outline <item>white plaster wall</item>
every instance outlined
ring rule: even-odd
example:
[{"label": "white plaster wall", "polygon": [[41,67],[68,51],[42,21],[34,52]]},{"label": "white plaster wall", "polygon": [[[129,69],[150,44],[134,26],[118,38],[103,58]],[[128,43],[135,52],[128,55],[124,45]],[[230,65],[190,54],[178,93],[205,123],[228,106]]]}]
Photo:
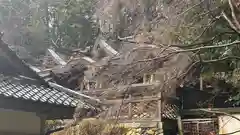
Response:
[{"label": "white plaster wall", "polygon": [[39,117],[34,113],[27,112],[15,111],[10,110],[0,109],[0,135],[2,131],[3,132],[19,133],[30,134],[34,134],[39,135],[40,133],[41,122]]},{"label": "white plaster wall", "polygon": [[[240,121],[237,120],[229,116],[220,116],[218,117],[219,125],[219,133],[222,134],[233,133],[231,132],[239,131],[240,129]],[[233,115],[236,117],[240,119],[240,114],[236,114],[238,115]],[[240,135],[240,132],[236,132],[238,133],[230,134],[233,135]]]}]

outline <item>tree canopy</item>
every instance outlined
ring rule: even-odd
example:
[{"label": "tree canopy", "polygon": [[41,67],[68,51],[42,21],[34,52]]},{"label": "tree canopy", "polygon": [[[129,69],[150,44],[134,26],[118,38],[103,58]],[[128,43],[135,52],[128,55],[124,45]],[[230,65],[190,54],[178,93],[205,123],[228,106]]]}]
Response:
[{"label": "tree canopy", "polygon": [[70,49],[83,48],[87,46],[92,46],[97,36],[101,34],[108,40],[114,40],[117,45],[121,45],[120,41],[130,41],[126,38],[132,36],[136,43],[140,40],[146,41],[150,44],[155,44],[161,46],[174,46],[182,48],[187,52],[191,52],[195,54],[195,60],[201,68],[201,74],[206,81],[212,78],[223,79],[239,88],[239,71],[240,65],[239,60],[240,56],[239,39],[240,28],[239,7],[240,3],[236,0],[194,0],[190,1],[186,0],[167,0],[165,1],[143,0],[66,0],[62,1],[58,0],[53,0],[49,1],[45,0],[1,0],[0,16],[1,28],[5,33],[4,40],[9,43],[18,46],[24,46],[30,54],[36,57],[44,53],[48,47]]},{"label": "tree canopy", "polygon": [[53,46],[56,48],[73,48],[71,49],[81,48],[93,44],[94,40],[96,36],[97,29],[96,20],[93,16],[95,12],[94,7],[94,0],[85,1],[83,0],[68,0],[62,1],[54,0],[50,1],[44,0],[29,0],[25,1],[6,0],[2,0],[1,3],[0,15],[1,27],[2,31],[4,31],[4,40],[10,44],[19,46],[23,46],[28,49],[29,52],[34,55],[39,55],[43,53],[49,46]]}]

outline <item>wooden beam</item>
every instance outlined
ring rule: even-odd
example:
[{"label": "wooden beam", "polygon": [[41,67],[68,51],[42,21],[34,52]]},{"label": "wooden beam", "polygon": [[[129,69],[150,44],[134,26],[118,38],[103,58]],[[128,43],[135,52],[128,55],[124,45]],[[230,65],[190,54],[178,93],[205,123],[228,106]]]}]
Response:
[{"label": "wooden beam", "polygon": [[111,55],[118,55],[119,53],[109,45],[107,44],[105,40],[101,39],[99,41],[99,45],[105,50],[106,50],[107,53]]},{"label": "wooden beam", "polygon": [[84,57],[81,58],[89,62],[89,63],[93,63],[97,62],[89,57],[84,56]]},{"label": "wooden beam", "polygon": [[67,64],[55,51],[51,49],[48,49],[48,51],[53,58],[54,58],[55,62],[56,62],[61,65],[66,65]]},{"label": "wooden beam", "polygon": [[130,123],[137,122],[135,123],[142,122],[157,122],[162,121],[160,119],[156,118],[137,118],[131,119],[129,120],[127,115],[124,116],[123,115],[119,116],[109,117],[108,120],[116,120],[117,118],[118,122]]},{"label": "wooden beam", "polygon": [[133,128],[156,128],[157,124],[157,122],[141,121],[136,122],[134,121],[130,121],[126,122],[125,120],[125,122],[123,121],[121,122],[120,120],[120,124],[122,124],[128,127]]},{"label": "wooden beam", "polygon": [[102,89],[86,90],[83,91],[84,94],[93,95],[97,94],[95,95],[102,94],[104,92],[106,94],[114,94],[121,93],[121,94],[127,91],[130,92],[137,91],[135,92],[140,92],[142,88],[143,89],[148,88],[150,87],[155,88],[159,86],[161,84],[157,83],[150,83],[146,84],[140,83],[138,84],[124,85],[113,88]]},{"label": "wooden beam", "polygon": [[217,118],[205,118],[197,119],[193,118],[195,119],[182,119],[182,122],[188,123],[189,121],[191,123],[195,121],[199,123],[201,121],[205,121],[203,122],[208,121],[217,120]]},{"label": "wooden beam", "polygon": [[39,76],[43,77],[50,76],[50,71],[44,70],[39,72],[38,71]]},{"label": "wooden beam", "polygon": [[131,122],[132,123],[136,122],[134,123],[143,122],[159,122],[162,120],[155,118],[149,118],[147,119],[139,119],[125,120],[121,120],[120,118],[119,122],[130,123]]},{"label": "wooden beam", "polygon": [[49,85],[61,91],[74,95],[78,97],[82,97],[95,101],[99,103],[101,103],[101,101],[99,99],[91,97],[81,93],[79,93],[68,88],[62,86],[55,83],[49,82]]},{"label": "wooden beam", "polygon": [[73,58],[68,62],[66,63],[69,63],[73,61],[79,60],[83,60],[87,62],[87,63],[92,65],[92,63],[93,65],[96,61],[92,59],[89,57],[84,56],[84,57],[77,58]]},{"label": "wooden beam", "polygon": [[[201,110],[208,110],[208,108],[200,108],[198,109],[192,109],[182,110],[181,114],[182,113],[184,115],[197,115],[205,114],[209,113]],[[233,107],[231,108],[211,108],[210,112],[211,111],[215,111],[229,113],[231,114],[240,113],[240,107]]]},{"label": "wooden beam", "polygon": [[34,66],[30,65],[28,66],[34,71],[38,73],[42,71],[41,70]]},{"label": "wooden beam", "polygon": [[107,105],[113,104],[117,104],[121,103],[125,104],[132,103],[144,102],[151,101],[157,101],[161,98],[154,96],[146,96],[142,98],[134,98],[132,97],[128,99],[122,99],[110,100],[106,100],[102,102],[105,104],[109,104]]}]

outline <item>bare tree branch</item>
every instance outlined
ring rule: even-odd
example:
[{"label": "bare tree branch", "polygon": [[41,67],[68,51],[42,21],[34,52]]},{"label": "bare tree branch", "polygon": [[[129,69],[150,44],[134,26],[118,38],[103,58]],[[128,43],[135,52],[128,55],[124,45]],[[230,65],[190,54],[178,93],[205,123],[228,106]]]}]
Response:
[{"label": "bare tree branch", "polygon": [[194,42],[198,41],[204,34],[207,30],[208,32],[209,27],[210,29],[216,21],[217,20],[220,18],[216,18],[212,20],[211,20],[204,30],[203,30],[201,34],[200,32],[200,35],[196,37],[193,41]]},{"label": "bare tree branch", "polygon": [[181,50],[173,52],[174,53],[189,52],[190,52],[206,49],[212,49],[226,47],[235,45],[240,43],[240,41],[236,40],[238,41],[235,41],[230,43],[219,45],[207,46],[199,47],[191,49]]},{"label": "bare tree branch", "polygon": [[[233,34],[236,32],[229,31],[227,32],[222,32],[217,34],[210,39],[205,41],[199,42],[193,43],[195,42],[188,44],[166,44],[162,43],[159,45],[164,46],[168,46],[175,47],[184,48],[193,47],[199,45],[207,44],[213,41],[218,37],[226,34]],[[121,38],[118,40],[131,43],[138,43],[132,39],[123,39]],[[144,44],[148,44],[152,45],[152,43],[148,42],[144,42]]]},{"label": "bare tree branch", "polygon": [[228,0],[230,8],[231,8],[231,12],[233,20],[236,25],[237,29],[240,30],[240,23],[239,23],[237,18],[235,12],[232,2],[232,0]]},{"label": "bare tree branch", "polygon": [[240,34],[239,30],[237,29],[235,25],[234,25],[230,19],[230,17],[229,19],[224,11],[223,10],[222,15],[226,21],[227,21],[231,28]]},{"label": "bare tree branch", "polygon": [[183,12],[177,15],[176,17],[178,17],[188,12],[198,6],[204,2],[204,0],[203,0],[198,3],[189,8]]},{"label": "bare tree branch", "polygon": [[[163,55],[159,55],[158,57],[147,59],[137,61],[133,63],[130,64],[135,64],[140,62],[144,62],[156,60],[161,59],[166,59],[167,57],[171,57],[171,54],[180,53],[187,52],[191,52],[200,51],[204,49],[208,49],[219,48],[231,46],[235,45],[240,43],[240,41],[233,41],[235,42],[220,45],[206,46],[199,47],[191,49],[179,50],[174,51],[167,53],[169,54]],[[226,57],[214,60],[206,60],[202,62],[206,63],[215,62],[228,59],[232,58],[233,60],[233,58],[236,59],[240,59],[240,57],[234,56],[229,56],[227,57]],[[163,50],[165,51],[165,49],[166,49],[170,46],[167,47]],[[157,48],[159,47],[155,46],[157,50]]]},{"label": "bare tree branch", "polygon": [[222,61],[229,59],[239,59],[240,61],[240,57],[236,56],[228,56],[226,57],[221,58],[217,59],[207,60],[201,61],[204,63],[210,63]]}]

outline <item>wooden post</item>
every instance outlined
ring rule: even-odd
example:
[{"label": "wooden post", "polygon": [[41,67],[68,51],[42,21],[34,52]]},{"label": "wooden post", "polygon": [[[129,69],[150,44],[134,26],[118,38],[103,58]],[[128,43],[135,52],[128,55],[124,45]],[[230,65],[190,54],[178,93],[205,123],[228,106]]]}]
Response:
[{"label": "wooden post", "polygon": [[143,79],[143,83],[146,84],[147,82],[147,74],[144,74]]},{"label": "wooden post", "polygon": [[45,133],[45,126],[46,116],[42,115],[43,114],[36,113],[36,116],[38,116],[40,120],[40,135],[44,135]]},{"label": "wooden post", "polygon": [[96,82],[96,88],[97,88],[101,89],[102,87],[102,80],[97,79]]},{"label": "wooden post", "polygon": [[[128,118],[131,119],[132,117],[132,103],[130,101],[128,104]],[[129,96],[129,100],[131,101],[132,97],[131,93]]]},{"label": "wooden post", "polygon": [[151,74],[150,79],[150,83],[153,83],[155,78],[155,74]]},{"label": "wooden post", "polygon": [[83,80],[80,84],[80,92],[83,92],[84,88],[84,82]]},{"label": "wooden post", "polygon": [[162,102],[161,98],[162,96],[160,91],[158,94],[159,101],[158,99],[158,107],[157,116],[159,121],[158,122],[158,127],[159,135],[163,135],[163,131],[162,120],[162,104],[161,100]]},{"label": "wooden post", "polygon": [[102,81],[100,81],[99,86],[100,89],[103,88],[102,83]]},{"label": "wooden post", "polygon": [[95,89],[98,89],[99,87],[99,80],[97,78],[96,83]]},{"label": "wooden post", "polygon": [[200,83],[200,89],[202,92],[203,88],[203,79],[201,74],[199,79]]},{"label": "wooden post", "polygon": [[40,130],[40,135],[44,135],[45,133],[45,121],[46,121],[45,117],[40,117],[40,127],[41,125]]},{"label": "wooden post", "polygon": [[199,128],[199,123],[197,121],[197,134],[199,134],[200,133]]},{"label": "wooden post", "polygon": [[178,129],[179,131],[179,135],[183,135],[183,129],[182,124],[181,117],[180,114],[177,118]]}]

